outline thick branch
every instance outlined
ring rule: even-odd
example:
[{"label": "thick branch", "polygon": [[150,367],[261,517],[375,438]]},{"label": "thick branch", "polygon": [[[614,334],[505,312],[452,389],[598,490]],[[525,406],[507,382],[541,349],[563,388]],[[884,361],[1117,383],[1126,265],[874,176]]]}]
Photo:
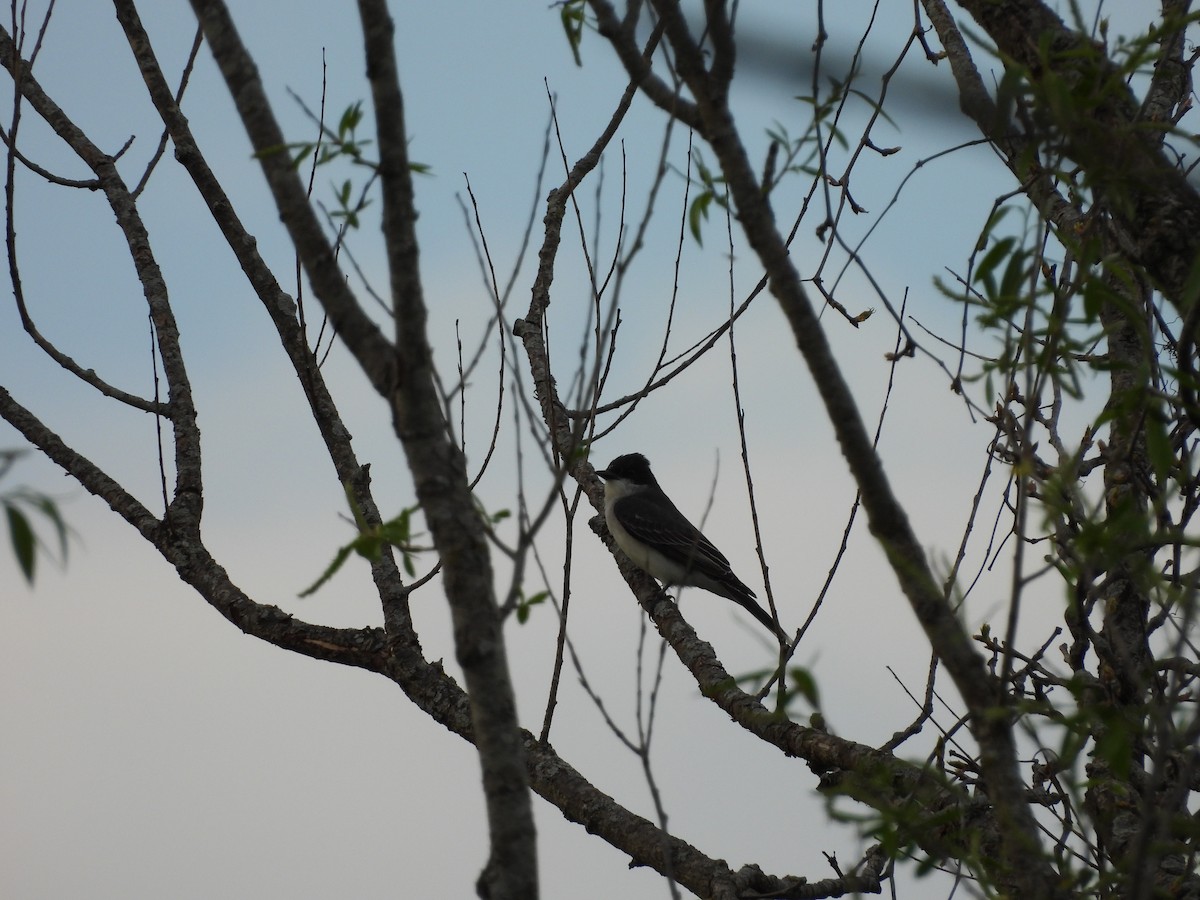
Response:
[{"label": "thick branch", "polygon": [[419,501],[443,566],[443,583],[452,614],[457,661],[462,668],[471,705],[472,722],[481,765],[491,841],[491,855],[481,881],[487,883],[487,895],[494,900],[534,900],[538,895],[536,836],[519,725],[484,530],[469,487],[465,461],[444,422],[435,381],[418,260],[416,219],[402,98],[394,48],[394,28],[385,0],[359,0],[368,76],[376,120],[382,200],[382,227],[387,249],[392,304],[396,326],[395,384],[391,399],[395,430],[403,445]]}]

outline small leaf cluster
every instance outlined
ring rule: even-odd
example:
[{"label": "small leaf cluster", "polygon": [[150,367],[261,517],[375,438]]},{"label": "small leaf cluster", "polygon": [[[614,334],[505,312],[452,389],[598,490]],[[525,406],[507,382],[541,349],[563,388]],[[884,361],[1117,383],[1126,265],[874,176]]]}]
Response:
[{"label": "small leaf cluster", "polygon": [[559,4],[561,23],[576,66],[582,66],[582,60],[580,50],[586,19],[586,13],[587,9],[585,0],[565,0]]},{"label": "small leaf cluster", "polygon": [[527,623],[534,607],[542,604],[549,598],[549,592],[545,590],[540,591],[532,595],[527,597],[522,589],[518,595],[515,611],[518,623],[523,625]]},{"label": "small leaf cluster", "polygon": [[[288,153],[291,168],[297,170],[308,160],[315,167],[327,166],[339,160],[348,160],[352,165],[366,167],[375,175],[379,170],[378,162],[366,157],[365,150],[374,142],[358,137],[357,130],[364,120],[363,101],[359,100],[344,108],[335,128],[330,128],[322,121],[318,122],[322,134],[318,140],[291,142],[255,154],[258,159],[278,153]],[[333,219],[342,221],[349,228],[359,228],[360,214],[372,203],[363,190],[356,198],[354,181],[348,178],[332,186],[336,207],[330,214]],[[429,174],[432,168],[425,163],[410,162],[409,170],[416,174]]]},{"label": "small leaf cluster", "polygon": [[303,598],[311,596],[334,576],[353,553],[373,563],[379,561],[385,547],[392,547],[400,551],[402,567],[410,577],[415,577],[415,555],[421,551],[414,543],[414,539],[419,536],[412,533],[412,516],[420,507],[416,505],[403,509],[397,516],[373,526],[367,522],[349,484],[344,484],[345,494],[359,532],[355,538],[338,549],[333,559],[315,582],[298,595]]},{"label": "small leaf cluster", "polygon": [[729,196],[724,177],[713,173],[704,162],[702,156],[697,152],[695,157],[696,177],[702,189],[694,198],[689,206],[688,213],[689,228],[694,239],[698,245],[702,245],[702,225],[708,219],[710,209],[714,203],[723,210],[729,210]]},{"label": "small leaf cluster", "polygon": [[369,147],[373,141],[357,138],[357,129],[363,118],[363,101],[359,100],[347,107],[343,112],[335,129],[331,129],[320,122],[322,134],[320,140],[290,142],[258,152],[254,157],[261,158],[285,152],[289,155],[291,169],[297,169],[320,148],[314,164],[320,166],[328,164],[339,158],[347,158],[356,164],[377,168],[377,164],[364,156],[364,148]]}]

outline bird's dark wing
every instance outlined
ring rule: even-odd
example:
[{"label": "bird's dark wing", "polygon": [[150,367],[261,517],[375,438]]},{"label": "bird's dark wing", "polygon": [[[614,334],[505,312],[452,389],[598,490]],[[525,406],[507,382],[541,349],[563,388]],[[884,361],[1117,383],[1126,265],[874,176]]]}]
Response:
[{"label": "bird's dark wing", "polygon": [[726,557],[666,499],[666,505],[672,515],[665,515],[661,501],[648,500],[641,492],[619,498],[612,507],[613,513],[630,536],[656,551],[702,579],[698,581],[688,581],[736,602],[749,612],[784,644],[789,643],[789,636],[756,600],[754,592],[736,577]]},{"label": "bird's dark wing", "polygon": [[720,579],[732,573],[728,559],[668,501],[673,516],[663,516],[661,504],[646,499],[640,492],[617,499],[612,511],[629,534],[670,559],[698,573]]}]

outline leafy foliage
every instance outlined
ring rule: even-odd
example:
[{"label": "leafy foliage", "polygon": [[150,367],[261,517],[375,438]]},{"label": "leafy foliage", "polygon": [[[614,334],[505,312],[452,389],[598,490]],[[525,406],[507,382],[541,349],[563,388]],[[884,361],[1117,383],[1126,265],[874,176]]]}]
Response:
[{"label": "leafy foliage", "polygon": [[[365,186],[357,186],[352,178],[346,178],[331,187],[336,206],[330,214],[334,220],[339,220],[348,228],[356,229],[361,225],[360,215],[373,203],[368,191],[379,164],[366,156],[365,150],[373,144],[372,140],[358,137],[358,129],[364,118],[363,101],[359,100],[346,107],[339,118],[336,128],[331,129],[306,109],[320,129],[321,134],[318,140],[289,142],[281,146],[253,154],[259,158],[280,153],[288,153],[292,169],[298,169],[307,162],[315,168],[326,167],[340,160],[371,170],[373,174]],[[429,164],[409,161],[409,170],[415,174],[428,175],[433,171]]]}]

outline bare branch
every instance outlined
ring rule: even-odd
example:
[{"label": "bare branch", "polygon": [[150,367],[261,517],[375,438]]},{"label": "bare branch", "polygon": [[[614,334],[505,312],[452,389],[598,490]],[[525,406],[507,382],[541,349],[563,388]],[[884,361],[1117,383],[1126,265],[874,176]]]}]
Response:
[{"label": "bare branch", "polygon": [[362,308],[350,290],[330,244],[310,203],[304,186],[285,149],[286,140],[276,120],[254,64],[236,30],[225,4],[217,0],[193,0],[192,4],[248,134],[282,218],[316,294],[341,337],[376,390],[384,397],[390,397],[396,378],[394,348]]},{"label": "bare branch", "polygon": [[[134,199],[117,170],[114,158],[102,152],[42,90],[29,71],[28,63],[20,59],[12,37],[0,28],[0,62],[12,75],[21,96],[96,175],[128,247],[149,308],[170,393],[168,408],[173,427],[176,471],[175,495],[166,512],[173,526],[193,533],[198,529],[202,507],[201,458],[199,436],[189,381],[179,343],[179,333],[169,301],[166,283],[159,268]],[[138,405],[134,399],[125,394],[120,398],[131,405]],[[16,127],[10,129],[10,140],[17,141]],[[20,281],[13,270],[14,284]]]}]

